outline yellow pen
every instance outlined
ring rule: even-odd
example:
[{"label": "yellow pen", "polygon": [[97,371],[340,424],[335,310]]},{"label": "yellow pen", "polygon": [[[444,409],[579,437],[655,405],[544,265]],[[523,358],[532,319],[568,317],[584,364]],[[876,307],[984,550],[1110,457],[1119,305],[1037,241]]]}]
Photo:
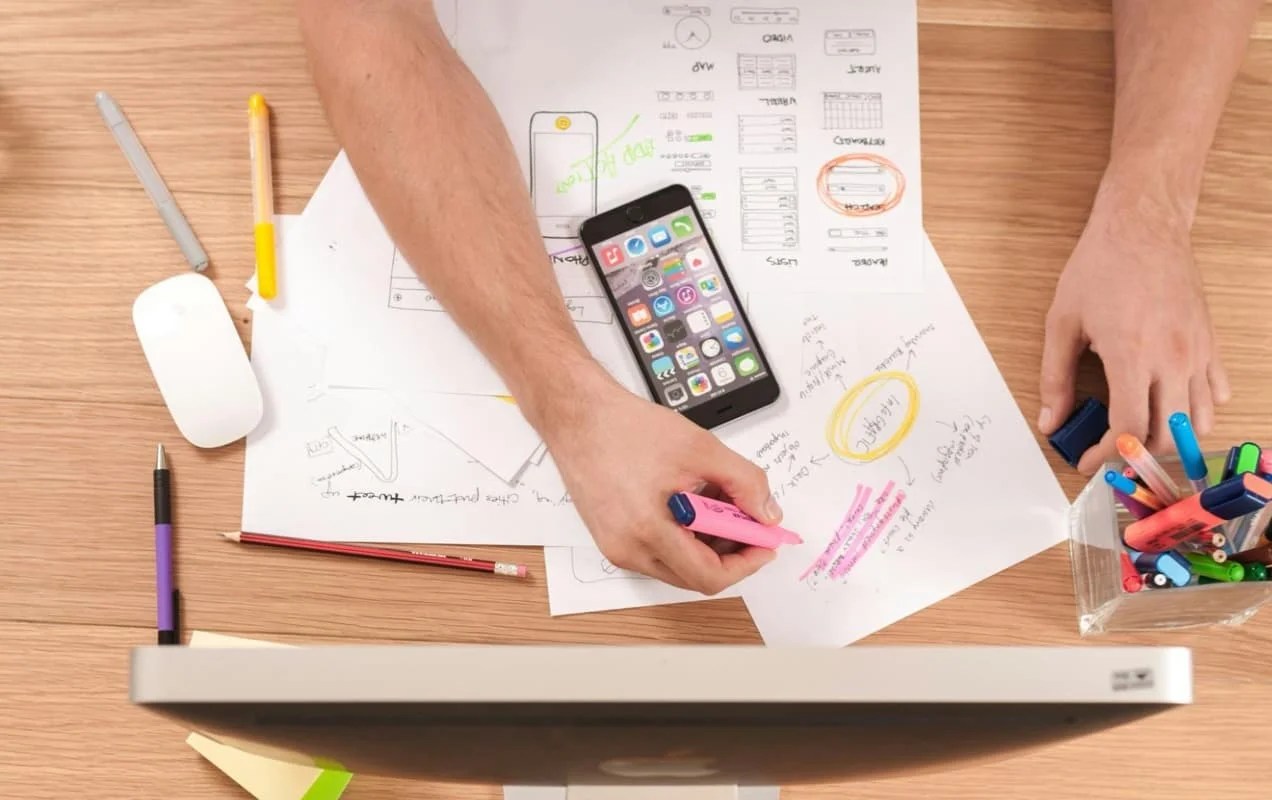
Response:
[{"label": "yellow pen", "polygon": [[271,154],[269,134],[269,109],[262,95],[258,93],[249,97],[249,120],[253,202],[255,251],[257,270],[257,293],[265,300],[273,299],[277,293],[277,285],[273,215],[273,200]]}]

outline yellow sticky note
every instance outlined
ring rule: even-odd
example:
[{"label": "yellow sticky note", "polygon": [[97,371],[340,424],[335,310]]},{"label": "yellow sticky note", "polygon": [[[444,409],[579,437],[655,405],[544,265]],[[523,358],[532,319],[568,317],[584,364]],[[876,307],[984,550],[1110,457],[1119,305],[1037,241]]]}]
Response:
[{"label": "yellow sticky note", "polygon": [[[352,778],[352,774],[330,765],[319,765],[315,759],[302,754],[222,737],[217,738],[193,731],[186,740],[187,744],[259,800],[338,800]],[[196,631],[190,637],[190,647],[225,648],[262,647],[288,647],[284,644]]]}]

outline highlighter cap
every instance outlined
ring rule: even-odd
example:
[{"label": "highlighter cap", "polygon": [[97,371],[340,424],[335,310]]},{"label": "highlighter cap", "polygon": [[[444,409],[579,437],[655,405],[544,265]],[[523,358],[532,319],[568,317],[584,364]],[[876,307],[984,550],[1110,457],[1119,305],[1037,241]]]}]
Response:
[{"label": "highlighter cap", "polygon": [[668,501],[668,506],[672,513],[677,523],[683,526],[687,526],[693,523],[696,517],[696,513],[688,497],[682,492],[677,492],[670,497]]}]

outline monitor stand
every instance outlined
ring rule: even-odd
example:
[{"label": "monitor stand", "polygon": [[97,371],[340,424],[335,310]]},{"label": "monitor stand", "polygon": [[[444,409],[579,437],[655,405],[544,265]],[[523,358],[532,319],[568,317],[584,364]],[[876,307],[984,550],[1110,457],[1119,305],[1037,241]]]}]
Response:
[{"label": "monitor stand", "polygon": [[504,800],[780,800],[780,787],[698,786],[644,786],[581,786],[557,787],[504,786]]}]

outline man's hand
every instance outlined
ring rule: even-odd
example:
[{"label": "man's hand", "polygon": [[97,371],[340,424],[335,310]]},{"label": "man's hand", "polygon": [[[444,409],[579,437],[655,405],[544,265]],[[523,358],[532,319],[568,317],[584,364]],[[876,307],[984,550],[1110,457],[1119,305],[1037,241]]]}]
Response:
[{"label": "man's hand", "polygon": [[748,546],[723,555],[674,522],[666,503],[675,491],[700,491],[705,484],[717,487],[727,498],[761,522],[776,525],[782,513],[770,495],[765,472],[721,443],[715,436],[672,411],[635,396],[605,376],[580,382],[567,414],[552,413],[554,422],[542,426],[551,452],[577,510],[607,558],[618,567],[635,570],[668,583],[713,595],[755,572],[774,558],[772,550]]},{"label": "man's hand", "polygon": [[1229,400],[1229,383],[1219,358],[1214,331],[1191,248],[1188,225],[1132,188],[1124,190],[1105,184],[1088,223],[1061,276],[1047,320],[1041,376],[1042,407],[1038,426],[1045,435],[1056,430],[1073,410],[1077,361],[1087,346],[1102,360],[1110,394],[1110,432],[1083,456],[1078,469],[1087,475],[1115,456],[1116,434],[1133,433],[1155,452],[1168,450],[1172,442],[1166,420],[1176,411],[1189,412],[1196,430],[1203,435],[1213,426],[1215,406]]}]

